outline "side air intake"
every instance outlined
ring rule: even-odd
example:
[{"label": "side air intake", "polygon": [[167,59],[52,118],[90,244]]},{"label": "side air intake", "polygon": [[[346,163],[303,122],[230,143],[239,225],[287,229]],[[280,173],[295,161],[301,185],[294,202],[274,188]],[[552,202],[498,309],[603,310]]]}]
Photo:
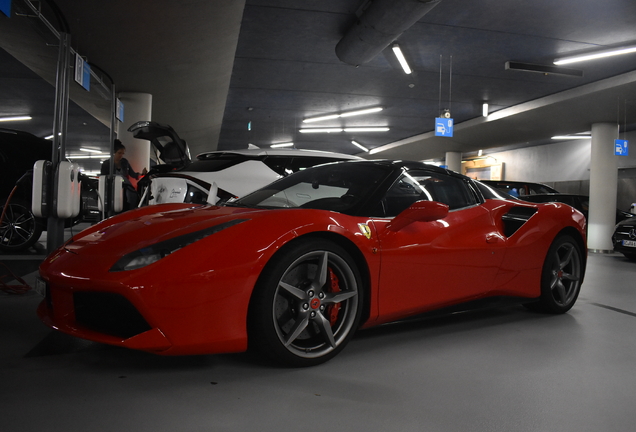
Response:
[{"label": "side air intake", "polygon": [[504,225],[504,234],[506,237],[510,237],[516,232],[537,212],[537,208],[523,207],[513,207],[509,212],[502,216],[502,220]]}]

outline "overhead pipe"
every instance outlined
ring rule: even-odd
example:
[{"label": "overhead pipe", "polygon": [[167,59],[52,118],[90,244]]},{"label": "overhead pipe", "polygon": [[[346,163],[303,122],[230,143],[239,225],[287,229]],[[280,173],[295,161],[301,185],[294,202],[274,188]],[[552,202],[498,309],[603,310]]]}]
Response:
[{"label": "overhead pipe", "polygon": [[339,42],[336,47],[336,54],[341,61],[355,66],[363,64],[371,60],[381,52],[433,8],[443,0],[373,0],[369,7],[365,10],[356,22]]}]

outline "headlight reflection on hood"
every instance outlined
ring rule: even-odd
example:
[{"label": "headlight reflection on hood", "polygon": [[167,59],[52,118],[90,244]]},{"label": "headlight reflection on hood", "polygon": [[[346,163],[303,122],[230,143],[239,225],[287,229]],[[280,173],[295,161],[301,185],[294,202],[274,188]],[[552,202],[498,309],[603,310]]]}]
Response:
[{"label": "headlight reflection on hood", "polygon": [[124,255],[110,270],[112,272],[134,270],[151,264],[180,249],[206,237],[237,224],[247,221],[247,219],[235,219],[231,221],[190,233],[169,239]]}]

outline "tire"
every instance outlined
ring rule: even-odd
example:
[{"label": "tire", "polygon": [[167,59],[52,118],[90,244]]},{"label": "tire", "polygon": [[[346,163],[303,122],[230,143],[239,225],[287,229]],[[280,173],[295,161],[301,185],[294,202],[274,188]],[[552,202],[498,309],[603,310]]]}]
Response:
[{"label": "tire", "polygon": [[250,346],[279,365],[297,367],[311,366],[323,363],[337,355],[345,346],[358,328],[361,317],[364,293],[359,272],[353,260],[345,250],[331,242],[319,239],[303,240],[282,250],[268,263],[255,288],[248,317]]},{"label": "tire", "polygon": [[[42,222],[34,216],[29,206],[19,201],[11,201],[8,206],[0,226],[0,251],[9,253],[23,251],[34,245],[39,239],[44,228]],[[0,214],[4,209],[4,205],[0,207]]]},{"label": "tire", "polygon": [[536,305],[540,311],[557,314],[562,314],[571,309],[579,295],[584,268],[581,248],[574,238],[568,235],[560,235],[553,242],[548,252],[542,269],[541,286],[541,297]]}]

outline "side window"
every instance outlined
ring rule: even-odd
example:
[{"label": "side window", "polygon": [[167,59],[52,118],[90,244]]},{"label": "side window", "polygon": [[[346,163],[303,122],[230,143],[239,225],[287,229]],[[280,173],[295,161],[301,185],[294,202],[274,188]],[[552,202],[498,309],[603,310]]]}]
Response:
[{"label": "side window", "polygon": [[387,192],[382,202],[384,216],[392,217],[395,216],[410,206],[414,202],[422,200],[432,200],[431,195],[425,189],[421,188],[417,180],[406,173],[399,177]]},{"label": "side window", "polygon": [[439,173],[424,171],[409,171],[401,175],[387,192],[381,203],[381,207],[375,213],[382,213],[386,217],[393,217],[407,208],[414,202],[424,200],[441,202],[448,205],[451,211],[476,204],[476,197],[469,189],[468,185],[459,178]]}]

